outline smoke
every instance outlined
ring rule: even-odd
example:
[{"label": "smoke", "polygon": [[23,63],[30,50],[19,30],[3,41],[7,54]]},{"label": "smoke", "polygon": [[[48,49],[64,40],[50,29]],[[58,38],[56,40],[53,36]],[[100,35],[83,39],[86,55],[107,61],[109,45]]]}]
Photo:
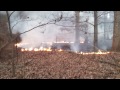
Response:
[{"label": "smoke", "polygon": [[[27,11],[23,12],[17,12],[12,16],[11,20],[12,24],[11,24],[13,29],[12,31],[15,35],[17,32],[22,33],[26,31],[31,29],[32,28],[37,26],[48,22],[53,19],[54,19],[51,14],[52,12],[43,11],[39,12],[35,11]],[[52,24],[47,24],[49,25],[42,26],[35,29],[31,31],[21,35],[20,36],[22,40],[20,43],[25,43],[27,44],[20,46],[23,48],[27,48],[34,47],[32,48],[38,47],[40,46],[42,42],[52,42],[54,41],[57,34],[59,30],[58,31],[58,27],[56,27],[56,26]]]},{"label": "smoke", "polygon": [[25,46],[22,47],[24,48],[28,48],[33,47],[34,48],[39,47],[44,45],[41,43],[46,42],[54,42],[57,34],[58,32],[58,28],[54,26],[56,25],[48,25],[45,27],[36,29],[22,35],[21,34],[21,39],[22,39],[21,43],[29,43]]},{"label": "smoke", "polygon": [[[58,22],[59,25],[53,24],[48,24],[48,25],[37,28],[20,36],[22,40],[20,43],[25,43],[27,44],[20,46],[23,48],[29,48],[33,47],[34,48],[38,47],[39,48],[40,46],[49,47],[52,45],[50,44],[47,45],[47,46],[42,43],[45,42],[52,42],[52,43],[57,41],[58,42],[64,41],[71,42],[75,42],[75,27],[63,27],[66,26],[73,26],[75,25],[74,20],[75,22],[74,11],[64,11],[63,13],[63,17],[73,17],[73,18],[67,20],[67,18],[66,19],[62,19],[63,21]],[[27,11],[23,12],[17,11],[15,12],[11,19],[12,24],[11,24],[13,28],[13,32],[14,34],[18,32],[21,33],[26,31],[36,26],[41,24],[46,23],[51,20],[53,20],[59,17],[60,17],[61,13],[60,11]],[[86,33],[85,28],[87,27],[80,27],[80,30],[78,34],[79,34],[79,38],[78,38],[81,43],[83,42],[85,42],[86,39],[88,39],[88,44],[85,43],[83,47],[82,44],[78,46],[78,45],[72,43],[70,44],[72,52],[73,51],[81,51],[84,49],[88,49],[87,45],[93,47],[92,44],[93,46],[94,27],[91,25],[94,24],[94,20],[93,15],[92,13],[87,13],[81,12],[80,15],[80,20],[81,22],[84,21],[89,17],[89,18],[88,22],[91,23],[91,24],[88,24],[87,31]],[[98,45],[100,49],[106,50],[111,47],[111,44],[112,40],[105,40],[104,37],[104,30],[103,26],[99,25],[98,28],[99,33],[98,35],[99,41]],[[110,33],[109,32],[108,37],[110,38],[112,37],[112,33]],[[61,30],[61,28],[63,28],[66,30]],[[61,46],[58,46],[58,48],[61,48]],[[112,32],[112,30],[110,31]],[[65,20],[67,21],[64,21]],[[62,26],[59,26],[60,25]]]}]

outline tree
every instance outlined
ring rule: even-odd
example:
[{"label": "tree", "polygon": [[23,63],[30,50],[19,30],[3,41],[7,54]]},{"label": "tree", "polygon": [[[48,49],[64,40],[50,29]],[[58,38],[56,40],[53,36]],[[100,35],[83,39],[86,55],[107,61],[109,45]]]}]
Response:
[{"label": "tree", "polygon": [[94,11],[94,51],[97,51],[98,43],[98,17],[97,19],[98,15],[98,12],[96,11]]},{"label": "tree", "polygon": [[[7,22],[7,17],[5,13],[2,13],[0,10],[0,48],[9,41],[9,36],[8,38],[9,34]],[[2,53],[0,53],[0,56],[4,57],[4,54]],[[2,51],[3,53],[3,50]]]},{"label": "tree", "polygon": [[9,34],[7,24],[7,17],[4,13],[3,15],[0,11],[0,44],[1,42],[0,47],[5,43],[8,42],[9,36],[8,38]]},{"label": "tree", "polygon": [[114,51],[120,51],[120,11],[114,11],[114,27],[113,36],[112,49]]},{"label": "tree", "polygon": [[[18,35],[14,37],[12,31],[14,26],[15,27],[18,23],[19,25],[19,22],[12,26],[11,23],[11,17],[14,13],[15,12],[17,11],[12,11],[12,13],[11,13],[8,11],[6,11],[7,20],[6,18],[6,20],[8,24],[9,35],[7,35],[11,37],[10,38],[8,42],[4,44],[0,47],[0,52],[1,52],[8,46],[12,43],[11,51],[12,53],[12,75],[14,78],[15,74],[15,69],[14,56],[14,48],[15,50],[14,43],[13,42],[22,34],[29,32],[39,27],[44,26],[49,24],[53,24],[59,22],[62,18],[62,12],[60,16],[53,19],[50,19],[48,22],[40,24],[42,23],[39,23],[39,25],[35,26],[30,29],[18,34]],[[24,14],[23,10],[22,12],[19,13],[19,11],[17,15],[19,16],[20,13],[20,17],[22,23],[23,20],[27,20],[28,18],[27,16],[27,19],[22,16],[25,16],[21,14]]]},{"label": "tree", "polygon": [[80,15],[79,17],[80,11],[75,11],[75,45],[76,51],[80,51],[78,50],[79,48],[80,40],[79,31],[79,27]]},{"label": "tree", "polygon": [[[10,41],[13,37],[11,26],[10,18],[13,13],[11,14],[8,13],[10,12],[6,11],[8,22],[8,29],[10,33]],[[14,43],[12,46],[12,75],[14,78],[15,74],[15,68],[14,57],[13,59],[14,55]]]}]

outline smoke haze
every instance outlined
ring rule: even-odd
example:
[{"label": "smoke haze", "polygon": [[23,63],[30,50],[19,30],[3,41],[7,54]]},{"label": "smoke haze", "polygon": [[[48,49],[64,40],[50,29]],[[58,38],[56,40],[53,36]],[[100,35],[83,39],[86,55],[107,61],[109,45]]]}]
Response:
[{"label": "smoke haze", "polygon": [[[63,17],[68,17],[72,18],[70,19],[66,18],[66,19],[63,18],[61,21],[56,23],[58,25],[52,24],[50,24],[45,26],[39,27],[27,33],[23,34],[20,36],[22,40],[21,43],[29,43],[28,45],[24,45],[21,47],[26,48],[34,47],[32,48],[38,47],[40,46],[42,42],[48,42],[63,41],[74,42],[75,40],[75,27],[63,27],[66,26],[75,26],[74,21],[75,20],[74,13],[75,15],[74,11],[65,11],[63,12]],[[58,11],[23,11],[25,12],[16,11],[14,15],[11,18],[12,26],[14,26],[13,29],[13,33],[21,32],[19,33],[21,33],[30,29],[40,24],[42,24],[50,21],[51,20],[55,19],[59,17],[60,17],[61,13],[62,12]],[[111,47],[112,40],[104,40],[104,36],[105,36],[103,32],[104,32],[104,27],[102,24],[98,26],[98,30],[99,46],[100,49],[106,50]],[[94,27],[90,24],[88,24],[88,28],[87,33],[86,35],[85,32],[81,26],[80,29],[80,42],[85,41],[85,37],[89,36],[88,37],[88,39],[89,45],[93,45],[93,39]],[[94,19],[92,11],[89,13],[80,12],[80,22],[85,21],[87,17],[88,18],[90,19],[87,21],[93,24],[94,24]],[[108,30],[109,33],[107,38],[111,38],[112,37],[112,33],[113,29],[112,28],[110,33]],[[108,21],[113,21],[113,17],[112,15],[110,20]],[[71,49],[75,48],[74,47],[72,43],[72,47]],[[113,28],[113,25],[110,27]],[[17,23],[19,24],[16,24]],[[66,30],[63,30],[64,29]]]}]

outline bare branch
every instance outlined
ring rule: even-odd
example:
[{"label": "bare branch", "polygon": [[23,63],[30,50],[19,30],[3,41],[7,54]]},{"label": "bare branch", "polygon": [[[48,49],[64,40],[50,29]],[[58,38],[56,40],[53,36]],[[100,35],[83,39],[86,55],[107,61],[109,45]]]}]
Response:
[{"label": "bare branch", "polygon": [[[56,24],[54,24],[58,26],[69,27],[76,27],[74,26],[68,26]],[[93,26],[95,25],[91,23],[86,21],[81,21],[83,22],[78,22],[81,23],[85,22]]]},{"label": "bare branch", "polygon": [[110,11],[106,12],[101,13],[103,14],[98,15],[98,17],[96,18],[98,18],[104,14],[108,14]]},{"label": "bare branch", "polygon": [[[49,23],[42,24],[35,27],[34,27],[31,29],[24,32],[20,33],[20,35],[29,32],[41,26],[44,26],[48,24],[52,24],[52,23],[48,22]],[[54,24],[54,23],[53,24]]]},{"label": "bare branch", "polygon": [[60,18],[53,20],[43,24],[37,26],[32,28],[32,29],[26,31],[19,34],[20,35],[31,31],[41,26],[44,26],[48,24],[56,24],[57,21],[58,23],[61,19],[61,16]]},{"label": "bare branch", "polygon": [[[101,23],[98,23],[99,26],[101,24],[105,22],[99,22]],[[114,23],[114,21],[112,22],[106,22],[107,23]]]},{"label": "bare branch", "polygon": [[[13,30],[14,27],[21,22],[32,21],[34,20],[32,19],[30,20],[22,20],[15,23],[11,28]],[[38,19],[33,19],[36,20]]]},{"label": "bare branch", "polygon": [[9,18],[10,18],[15,11],[14,10],[11,14],[10,12]]},{"label": "bare branch", "polygon": [[98,17],[96,18],[98,18],[104,14],[104,11],[102,14],[98,15]]},{"label": "bare branch", "polygon": [[93,26],[95,25],[91,23],[86,21],[82,21],[85,22]]}]

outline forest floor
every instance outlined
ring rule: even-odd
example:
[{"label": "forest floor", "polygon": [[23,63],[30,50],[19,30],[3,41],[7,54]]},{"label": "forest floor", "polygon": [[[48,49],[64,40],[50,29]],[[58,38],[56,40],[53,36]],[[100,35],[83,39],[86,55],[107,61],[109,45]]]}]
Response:
[{"label": "forest floor", "polygon": [[17,58],[14,58],[15,62],[15,75],[16,76],[12,77],[12,59],[8,59],[0,61],[0,78],[3,79],[119,79],[120,77],[120,53],[111,53],[103,55],[82,55],[71,52],[65,51],[61,52],[55,51],[51,51],[53,52],[19,52]]}]

